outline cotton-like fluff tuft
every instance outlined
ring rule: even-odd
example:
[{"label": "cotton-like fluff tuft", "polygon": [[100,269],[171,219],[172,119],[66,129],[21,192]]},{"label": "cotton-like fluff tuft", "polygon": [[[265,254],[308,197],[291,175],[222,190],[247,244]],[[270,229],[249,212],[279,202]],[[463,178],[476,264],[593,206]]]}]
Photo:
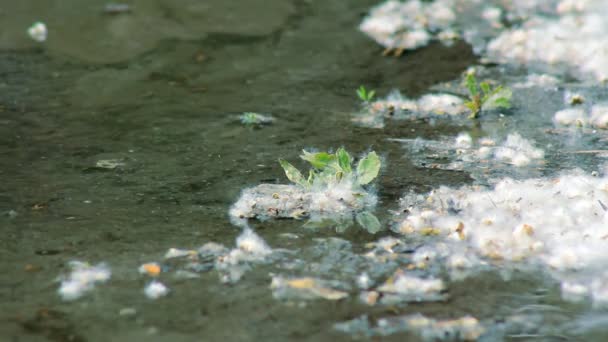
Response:
[{"label": "cotton-like fluff tuft", "polygon": [[158,299],[158,298],[166,296],[169,292],[169,290],[165,285],[158,281],[151,281],[144,289],[144,294],[150,299]]},{"label": "cotton-like fluff tuft", "polygon": [[250,229],[248,228],[243,230],[242,234],[237,237],[236,241],[236,245],[238,249],[253,256],[262,258],[272,253],[272,250],[262,238]]},{"label": "cotton-like fluff tuft", "polygon": [[249,228],[245,228],[241,234],[236,239],[236,248],[218,256],[214,266],[219,271],[220,279],[223,283],[234,283],[240,280],[243,275],[251,268],[250,264],[257,263],[264,263],[268,257],[272,254],[272,250],[262,238]]},{"label": "cotton-like fluff tuft", "polygon": [[[460,256],[463,250],[474,251],[479,258],[491,261],[507,261],[535,269],[539,264],[557,279],[563,281],[562,290],[566,298],[578,293],[590,293],[592,300],[599,301],[603,296],[604,287],[597,285],[604,282],[603,269],[608,260],[608,233],[606,229],[608,222],[608,176],[595,176],[578,171],[571,171],[553,179],[540,178],[517,181],[506,178],[499,181],[491,188],[469,186],[458,189],[440,187],[421,199],[413,196],[405,197],[403,203],[408,209],[409,213],[395,229],[403,234],[426,236],[437,245],[429,243],[425,248],[435,252],[435,256],[425,253],[436,260],[447,260],[447,266],[454,269],[483,266],[468,256]],[[429,236],[425,227],[433,227],[435,234]],[[423,257],[422,250],[412,258]],[[574,284],[587,284],[586,290]],[[606,300],[608,304],[608,287],[605,287]]]},{"label": "cotton-like fluff tuft", "polygon": [[581,107],[569,108],[561,110],[555,113],[553,120],[557,124],[568,126],[575,126],[580,127],[589,126],[602,129],[608,129],[608,103],[597,103],[590,107],[590,109],[586,109]]},{"label": "cotton-like fluff tuft", "polygon": [[35,22],[27,31],[28,35],[35,41],[41,43],[45,41],[46,41],[48,33],[47,28],[45,24],[41,22]]},{"label": "cotton-like fluff tuft", "polygon": [[533,160],[544,159],[544,151],[540,149],[533,147],[531,143],[516,133],[512,134],[508,134],[506,141],[494,151],[494,155],[497,160],[506,162],[518,166],[524,166],[529,164]]},{"label": "cotton-like fluff tuft", "polygon": [[72,272],[66,277],[61,277],[62,281],[58,292],[62,299],[69,301],[77,299],[81,297],[88,292],[92,291],[97,283],[104,283],[112,277],[110,269],[104,262],[94,266],[87,263],[78,261],[73,261],[69,263]]}]

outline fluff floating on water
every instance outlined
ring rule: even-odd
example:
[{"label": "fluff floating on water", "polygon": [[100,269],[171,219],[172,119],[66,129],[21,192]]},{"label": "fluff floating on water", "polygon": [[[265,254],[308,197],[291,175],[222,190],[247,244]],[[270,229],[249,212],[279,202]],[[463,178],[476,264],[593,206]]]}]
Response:
[{"label": "fluff floating on water", "polygon": [[71,269],[71,273],[67,277],[63,277],[58,292],[62,299],[70,301],[81,297],[88,292],[92,291],[97,283],[104,283],[110,279],[111,275],[110,269],[104,262],[94,266],[87,263],[78,261],[73,261],[69,263]]}]

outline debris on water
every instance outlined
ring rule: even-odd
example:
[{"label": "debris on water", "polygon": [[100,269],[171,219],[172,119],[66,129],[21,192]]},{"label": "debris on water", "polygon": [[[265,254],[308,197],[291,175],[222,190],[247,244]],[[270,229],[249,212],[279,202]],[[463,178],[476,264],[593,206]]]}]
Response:
[{"label": "debris on water", "polygon": [[401,332],[411,332],[416,334],[426,341],[475,341],[482,337],[487,331],[484,327],[475,317],[469,316],[464,316],[458,319],[444,320],[436,320],[420,314],[414,314],[414,315],[380,318],[372,325],[369,318],[365,315],[359,317],[349,321],[340,323],[334,325],[334,329],[351,335],[355,337],[361,337],[386,336]]},{"label": "debris on water", "polygon": [[433,39],[437,39],[437,33],[449,29],[455,18],[456,14],[451,10],[452,6],[447,6],[439,1],[430,3],[414,0],[403,2],[390,0],[373,8],[368,15],[360,25],[359,29],[374,39],[381,45],[391,49],[397,49],[397,56],[404,50],[414,49],[426,45]]},{"label": "debris on water", "polygon": [[144,294],[150,299],[157,299],[165,296],[169,293],[169,289],[162,283],[158,281],[154,280],[147,284],[145,288],[144,289]]},{"label": "debris on water", "polygon": [[438,0],[431,2],[416,0],[401,1],[389,0],[371,9],[361,23],[359,29],[395,55],[427,45],[431,40],[442,40],[442,37],[461,37],[472,45],[475,53],[483,56],[487,61],[507,64],[522,65],[542,71],[548,70],[603,81],[608,80],[608,52],[604,49],[608,27],[603,20],[602,15],[608,8],[603,0],[574,1],[517,1],[503,2],[499,8],[492,3],[482,5],[474,1]]},{"label": "debris on water", "polygon": [[601,14],[608,9],[604,1],[586,1],[586,6],[582,7],[580,11],[567,11],[568,6],[557,6],[555,16],[544,16],[531,11],[528,18],[520,25],[503,31],[487,45],[488,56],[501,63],[509,63],[527,65],[542,63],[548,66],[565,66],[571,73],[583,76],[590,76],[599,81],[604,81],[608,79],[608,54],[603,47],[606,42],[606,35],[608,27],[604,22]]},{"label": "debris on water", "polygon": [[364,126],[375,128],[383,128],[385,118],[403,119],[405,118],[414,119],[445,115],[454,116],[467,113],[468,109],[464,106],[464,102],[462,98],[458,96],[449,94],[427,94],[416,100],[409,99],[405,97],[398,91],[393,91],[384,99],[377,100],[364,107],[362,111],[353,118],[354,122]]},{"label": "debris on water", "polygon": [[125,3],[107,3],[104,7],[104,13],[109,14],[115,15],[117,14],[128,13],[132,11],[132,9],[130,5]]},{"label": "debris on water", "polygon": [[558,124],[569,126],[584,127],[589,126],[602,129],[608,129],[608,103],[595,103],[590,109],[586,109],[579,106],[572,108],[567,108],[556,112],[553,119]]},{"label": "debris on water", "polygon": [[251,112],[245,112],[239,117],[242,124],[249,126],[256,126],[267,125],[272,124],[275,120],[273,116],[267,115]]},{"label": "debris on water", "polygon": [[565,104],[570,105],[580,105],[584,103],[585,101],[585,97],[581,94],[577,93],[573,93],[567,90],[564,94],[564,100]]},{"label": "debris on water", "polygon": [[141,265],[138,269],[139,273],[142,274],[154,277],[157,277],[161,272],[161,267],[158,263],[154,262],[150,263],[146,263]]},{"label": "debris on water", "polygon": [[127,308],[123,308],[119,311],[119,315],[122,316],[133,316],[137,314],[137,310],[135,308],[129,307],[125,307]]},{"label": "debris on water", "polygon": [[338,284],[309,277],[299,278],[285,278],[281,276],[273,276],[270,288],[272,289],[274,298],[279,299],[285,299],[292,300],[296,299],[301,300],[307,300],[320,298],[330,300],[340,300],[348,297],[348,292],[335,289],[332,287],[341,284]]},{"label": "debris on water", "polygon": [[81,297],[88,292],[92,291],[97,283],[104,283],[109,280],[111,275],[110,269],[104,262],[93,266],[85,262],[77,261],[72,261],[68,264],[72,272],[67,276],[60,276],[61,284],[58,290],[59,295],[65,300],[69,301],[77,299]]},{"label": "debris on water", "polygon": [[[601,303],[608,290],[604,285],[606,276],[601,270],[608,258],[608,241],[605,226],[608,214],[599,203],[608,203],[608,178],[605,174],[594,176],[579,170],[564,173],[553,179],[536,178],[518,181],[505,178],[488,188],[477,186],[467,186],[457,189],[441,187],[432,191],[426,196],[405,196],[401,205],[409,209],[402,222],[395,227],[396,231],[409,236],[420,235],[426,227],[435,227],[440,233],[433,238],[438,244],[429,244],[427,248],[434,248],[440,256],[452,255],[451,259],[439,258],[452,266],[475,268],[482,266],[479,262],[464,255],[459,260],[454,258],[465,250],[474,251],[480,259],[495,263],[509,262],[533,269],[540,266],[563,284],[562,291],[568,298],[587,293],[594,303]],[[458,210],[449,210],[450,206]]]},{"label": "debris on water", "polygon": [[47,33],[47,28],[45,24],[42,22],[35,22],[33,25],[28,28],[27,32],[31,39],[35,41],[40,43],[46,41],[48,32]]},{"label": "debris on water", "polygon": [[185,270],[180,270],[182,269],[175,271],[174,276],[174,278],[179,279],[193,279],[200,278],[200,275],[197,273]]},{"label": "debris on water", "polygon": [[500,143],[493,139],[486,137],[479,138],[474,141],[468,133],[461,133],[455,138],[446,138],[441,140],[409,139],[389,139],[397,142],[404,143],[410,152],[411,158],[415,165],[428,168],[452,170],[463,170],[471,173],[472,177],[479,180],[486,180],[495,174],[502,175],[507,174],[511,176],[542,165],[544,161],[544,150],[534,147],[532,142],[517,133],[508,134],[505,140]]},{"label": "debris on water", "polygon": [[3,213],[10,219],[14,219],[18,216],[18,212],[12,209],[5,212]]},{"label": "debris on water", "polygon": [[560,85],[560,80],[552,75],[546,74],[530,74],[526,76],[525,81],[513,84],[513,88],[530,88],[535,87],[552,89],[556,90],[559,83]]},{"label": "debris on water", "polygon": [[215,267],[218,271],[220,275],[220,280],[224,283],[234,283],[240,280],[244,273],[251,269],[251,264],[258,263],[266,263],[268,258],[273,252],[264,240],[249,228],[245,228],[241,234],[237,237],[236,242],[237,247],[224,254],[217,257],[215,263]]},{"label": "debris on water", "polygon": [[125,163],[120,159],[109,159],[105,160],[98,160],[95,165],[96,168],[104,169],[108,169],[110,170],[125,166]]},{"label": "debris on water", "polygon": [[402,270],[399,270],[383,284],[375,290],[383,294],[381,301],[382,304],[393,304],[401,302],[441,301],[446,298],[443,292],[445,289],[445,285],[441,279],[429,278],[422,278],[409,275]]},{"label": "debris on water", "polygon": [[166,259],[178,258],[183,257],[196,255],[197,252],[193,250],[189,250],[173,248],[170,248],[166,253],[164,257]]}]

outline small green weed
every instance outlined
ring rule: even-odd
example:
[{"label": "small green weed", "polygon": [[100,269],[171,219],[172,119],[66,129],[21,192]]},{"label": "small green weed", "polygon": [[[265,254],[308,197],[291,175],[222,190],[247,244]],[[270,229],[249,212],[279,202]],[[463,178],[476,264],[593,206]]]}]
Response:
[{"label": "small green weed", "polygon": [[368,92],[364,86],[362,85],[356,90],[357,96],[358,94],[359,99],[366,103],[369,103],[373,99],[375,95],[375,91],[373,90],[372,90]]},{"label": "small green weed", "polygon": [[294,183],[299,185],[309,190],[313,184],[319,184],[326,185],[339,182],[343,179],[353,179],[356,186],[361,186],[369,183],[376,178],[380,170],[381,162],[376,153],[372,151],[360,159],[355,169],[353,169],[353,159],[350,155],[344,148],[340,148],[333,154],[325,152],[312,153],[304,151],[300,158],[310,163],[312,167],[309,171],[308,177],[306,179],[300,171],[291,164],[283,159],[278,159],[288,179]]},{"label": "small green weed", "polygon": [[482,110],[486,110],[500,108],[510,108],[511,106],[510,99],[511,101],[512,94],[511,90],[500,85],[492,89],[488,82],[484,82],[478,83],[474,73],[468,73],[465,79],[465,85],[469,92],[469,100],[463,104],[471,111],[469,117],[471,119],[475,119],[478,117]]}]

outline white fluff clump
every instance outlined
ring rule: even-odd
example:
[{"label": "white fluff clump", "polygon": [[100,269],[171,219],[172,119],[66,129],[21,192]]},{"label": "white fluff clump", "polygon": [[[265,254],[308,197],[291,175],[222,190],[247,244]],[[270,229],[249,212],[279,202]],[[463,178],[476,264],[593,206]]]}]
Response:
[{"label": "white fluff clump", "polygon": [[496,148],[494,152],[494,156],[496,160],[506,162],[515,166],[524,166],[529,164],[533,160],[539,160],[544,158],[544,151],[535,147],[526,139],[515,133],[508,135],[504,143]]},{"label": "white fluff clump", "polygon": [[488,44],[487,49],[489,57],[503,63],[511,63],[529,65],[536,63],[543,63],[550,66],[557,66],[562,65],[578,75],[589,75],[599,81],[608,81],[608,51],[605,47],[608,43],[608,26],[603,15],[608,9],[606,2],[602,1],[590,1],[584,6],[573,6],[574,2],[570,0],[570,5],[563,1],[557,8],[558,18],[550,18],[531,14],[521,27],[505,30]]},{"label": "white fluff clump", "polygon": [[568,126],[579,126],[577,127],[589,126],[602,129],[608,129],[608,103],[599,103],[594,105],[588,110],[579,107],[563,109],[555,113],[553,119],[555,123]]},{"label": "white fluff clump", "polygon": [[429,32],[430,27],[437,28],[443,28],[448,26],[455,20],[455,15],[448,7],[429,4],[416,0],[404,2],[392,0],[386,2],[377,6],[371,10],[369,14],[360,25],[359,29],[374,39],[376,42],[385,47],[403,49],[415,49],[419,47],[427,45],[435,36]]},{"label": "white fluff clump", "polygon": [[[465,187],[456,190],[444,187],[434,190],[424,199],[410,196],[404,199],[404,205],[408,205],[409,214],[395,229],[405,235],[424,235],[431,226],[436,234],[428,239],[437,239],[455,255],[466,249],[472,249],[481,259],[509,261],[528,266],[542,265],[559,280],[563,281],[562,292],[568,295],[589,292],[593,300],[599,301],[605,291],[608,304],[608,289],[598,285],[604,281],[601,270],[608,261],[608,235],[605,228],[608,222],[608,176],[596,177],[577,171],[564,174],[554,179],[529,179],[521,182],[506,178],[501,180],[493,188]],[[449,258],[450,267],[467,267],[469,263],[465,257]],[[586,290],[572,284],[586,284]]]},{"label": "white fluff clump", "polygon": [[[389,0],[371,9],[358,28],[381,45],[389,49],[408,50],[415,49],[427,45],[430,41],[462,37],[473,46],[476,53],[485,54],[486,58],[501,63],[518,64],[552,69],[557,68],[566,73],[578,75],[600,81],[608,81],[608,26],[604,16],[608,9],[608,3],[602,0],[564,0],[559,2],[542,0],[512,0],[504,3],[503,9],[489,5],[485,6],[479,1],[436,0],[432,2],[413,0],[405,1]],[[502,22],[503,17],[511,22],[522,22],[507,29]]]},{"label": "white fluff clump", "polygon": [[47,28],[45,24],[41,22],[36,22],[30,28],[29,27],[27,32],[31,39],[32,39],[37,42],[42,42],[46,41],[47,37]]},{"label": "white fluff clump", "polygon": [[234,283],[240,280],[241,278],[250,268],[250,263],[264,263],[268,257],[272,254],[272,250],[264,240],[252,230],[247,227],[243,231],[236,239],[236,248],[229,251],[224,254],[218,256],[215,262],[215,268],[219,271],[220,279],[223,283]]},{"label": "white fluff clump", "polygon": [[263,258],[272,253],[272,250],[262,238],[258,235],[254,233],[251,229],[247,228],[238,236],[236,240],[236,244],[237,248],[245,253],[250,255],[255,258]]},{"label": "white fluff clump", "polygon": [[[486,137],[479,138],[474,141],[468,133],[460,133],[457,137],[439,140],[409,139],[391,139],[405,144],[412,152],[414,163],[424,167],[439,168],[451,170],[465,170],[471,172],[473,177],[486,179],[492,176],[487,172],[480,172],[480,165],[484,165],[487,171],[498,171],[504,173],[510,171],[501,164],[508,164],[513,170],[536,166],[542,163],[544,159],[544,150],[535,147],[532,142],[517,133],[509,134],[503,142],[498,143],[493,139]],[[436,164],[435,159],[445,159],[451,161],[447,164]]]},{"label": "white fluff clump", "polygon": [[444,295],[441,293],[445,288],[445,284],[441,279],[431,278],[420,278],[415,276],[411,276],[404,273],[397,274],[391,279],[377,288],[377,291],[383,293],[382,302],[388,304],[404,301],[406,302],[419,301],[434,301],[444,299]]},{"label": "white fluff clump", "polygon": [[110,279],[111,275],[111,272],[108,266],[104,262],[94,266],[87,263],[78,261],[73,261],[69,263],[72,272],[66,277],[61,277],[62,281],[58,292],[62,299],[70,301],[80,298],[86,293],[93,290],[97,283],[103,283]]},{"label": "white fluff clump", "polygon": [[158,281],[151,281],[144,289],[144,293],[148,298],[153,299],[158,299],[158,298],[166,296],[168,294],[169,290],[165,285]]},{"label": "white fluff clump", "polygon": [[276,218],[292,218],[299,219],[308,217],[313,220],[320,218],[346,215],[358,211],[375,206],[377,199],[376,195],[357,186],[352,180],[344,178],[340,181],[326,184],[314,184],[311,188],[306,190],[296,185],[285,185],[263,184],[244,190],[238,200],[230,209],[231,220],[237,225],[246,225],[243,219],[252,218],[263,219]]},{"label": "white fluff clump", "polygon": [[[418,117],[425,117],[433,115],[455,115],[467,113],[468,109],[464,105],[464,101],[460,97],[449,94],[427,94],[416,100],[412,100],[402,95],[397,91],[393,91],[384,99],[378,100],[372,103],[366,108],[369,112],[364,114],[375,116],[403,116],[415,118]],[[356,121],[365,122],[365,115],[356,119]]]}]

